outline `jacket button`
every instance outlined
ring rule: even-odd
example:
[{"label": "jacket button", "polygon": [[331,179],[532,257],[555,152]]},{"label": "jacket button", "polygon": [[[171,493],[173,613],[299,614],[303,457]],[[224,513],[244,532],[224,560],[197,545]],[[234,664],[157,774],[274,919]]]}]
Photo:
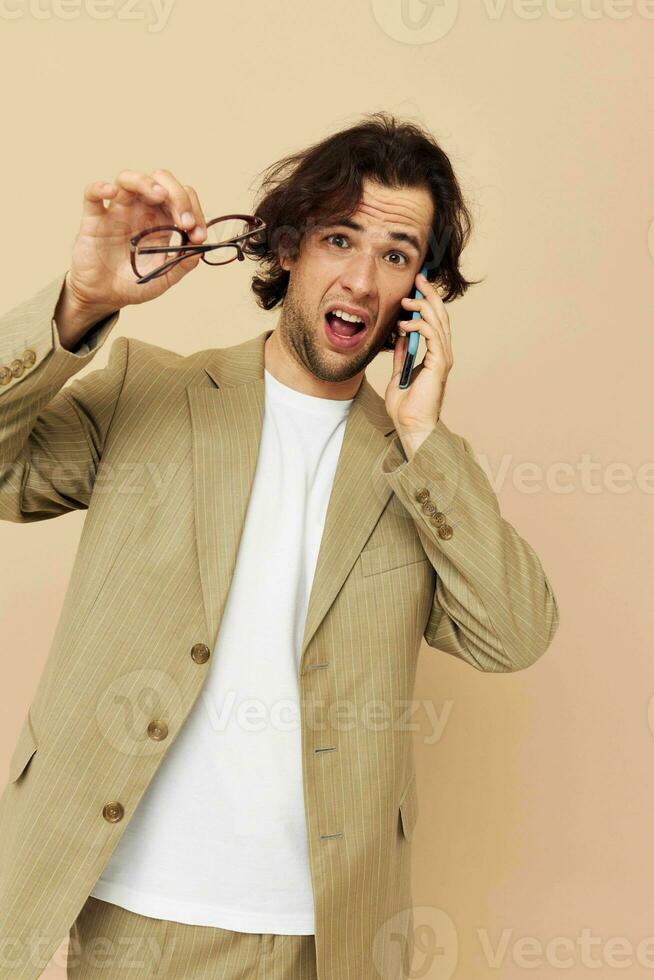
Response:
[{"label": "jacket button", "polygon": [[195,663],[204,664],[209,659],[210,653],[209,649],[205,643],[196,643],[191,650],[191,656]]},{"label": "jacket button", "polygon": [[11,381],[13,376],[11,371],[8,367],[3,365],[0,369],[0,385],[6,385]]},{"label": "jacket button", "polygon": [[437,507],[432,501],[427,501],[423,503],[421,510],[427,515],[432,516],[439,512]]},{"label": "jacket button", "polygon": [[446,522],[445,516],[442,512],[436,511],[430,518],[430,523],[435,526],[439,527],[443,526]]},{"label": "jacket button", "polygon": [[23,356],[22,361],[25,367],[28,368],[34,364],[36,360],[36,354],[34,350],[29,348],[25,350]]},{"label": "jacket button", "polygon": [[426,487],[422,487],[417,490],[415,494],[415,498],[419,503],[423,503],[429,499],[430,495],[429,491]]},{"label": "jacket button", "polygon": [[157,720],[159,721],[152,721],[148,726],[147,731],[148,735],[151,739],[159,741],[165,739],[168,734],[168,727],[165,721]]},{"label": "jacket button", "polygon": [[115,823],[121,820],[124,815],[124,809],[121,803],[117,801],[112,801],[104,805],[102,812],[104,819],[111,823]]},{"label": "jacket button", "polygon": [[12,374],[15,378],[21,377],[25,370],[25,367],[21,359],[14,359],[9,366]]},{"label": "jacket button", "polygon": [[445,539],[450,539],[453,535],[453,528],[448,524],[446,523],[438,527],[438,534],[440,538]]}]

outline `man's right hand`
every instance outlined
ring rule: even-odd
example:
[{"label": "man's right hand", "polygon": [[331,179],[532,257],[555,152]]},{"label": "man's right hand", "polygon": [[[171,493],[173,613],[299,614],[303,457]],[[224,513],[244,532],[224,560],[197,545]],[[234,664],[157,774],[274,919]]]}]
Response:
[{"label": "man's right hand", "polygon": [[55,312],[55,319],[62,344],[70,350],[77,345],[90,326],[112,313],[128,305],[146,302],[159,296],[177,283],[199,263],[199,255],[182,260],[166,273],[144,284],[138,284],[130,261],[130,238],[143,228],[172,223],[188,232],[192,243],[201,244],[206,237],[206,222],[197,193],[192,187],[182,185],[168,170],[156,170],[150,175],[124,169],[112,184],[97,180],[85,188],[81,224],[73,247],[72,260]]}]

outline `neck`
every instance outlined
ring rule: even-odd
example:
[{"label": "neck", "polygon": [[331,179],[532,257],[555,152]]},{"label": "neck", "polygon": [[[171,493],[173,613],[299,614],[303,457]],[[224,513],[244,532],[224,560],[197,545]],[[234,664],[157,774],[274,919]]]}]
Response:
[{"label": "neck", "polygon": [[343,381],[324,381],[317,377],[293,357],[283,344],[278,326],[267,339],[264,345],[264,359],[265,369],[279,382],[304,394],[324,398],[346,400],[354,397],[363,379],[364,371],[353,377]]}]

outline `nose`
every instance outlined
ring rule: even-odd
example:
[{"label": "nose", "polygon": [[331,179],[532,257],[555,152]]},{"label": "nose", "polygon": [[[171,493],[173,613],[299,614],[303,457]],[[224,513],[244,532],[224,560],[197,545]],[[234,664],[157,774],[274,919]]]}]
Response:
[{"label": "nose", "polygon": [[344,289],[348,290],[351,295],[358,297],[372,295],[376,288],[376,270],[374,257],[363,253],[358,253],[350,256],[340,275],[340,282]]}]

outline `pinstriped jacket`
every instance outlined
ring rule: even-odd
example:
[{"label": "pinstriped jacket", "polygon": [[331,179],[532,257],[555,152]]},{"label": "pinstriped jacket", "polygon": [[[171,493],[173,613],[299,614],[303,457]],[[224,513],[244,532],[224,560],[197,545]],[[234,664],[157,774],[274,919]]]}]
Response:
[{"label": "pinstriped jacket", "polygon": [[[0,319],[0,519],[17,522],[45,521],[79,508],[87,511],[69,585],[42,676],[18,737],[0,804],[0,980],[37,979],[71,926],[204,685],[229,589],[257,459],[264,404],[264,344],[270,330],[235,346],[182,355],[134,338],[116,337],[105,367],[73,379],[105,344],[119,313],[98,324],[86,353],[68,352],[60,343],[53,316],[64,278],[63,274]],[[308,607],[299,672],[305,814],[316,916],[316,952],[320,980],[369,980],[405,977],[414,944],[409,851],[418,808],[410,725],[405,724],[421,641],[482,671],[505,672],[527,668],[546,651],[559,624],[558,604],[535,551],[501,515],[496,497],[467,440],[449,430],[441,420],[408,462],[383,401],[364,376],[348,416]]]}]

